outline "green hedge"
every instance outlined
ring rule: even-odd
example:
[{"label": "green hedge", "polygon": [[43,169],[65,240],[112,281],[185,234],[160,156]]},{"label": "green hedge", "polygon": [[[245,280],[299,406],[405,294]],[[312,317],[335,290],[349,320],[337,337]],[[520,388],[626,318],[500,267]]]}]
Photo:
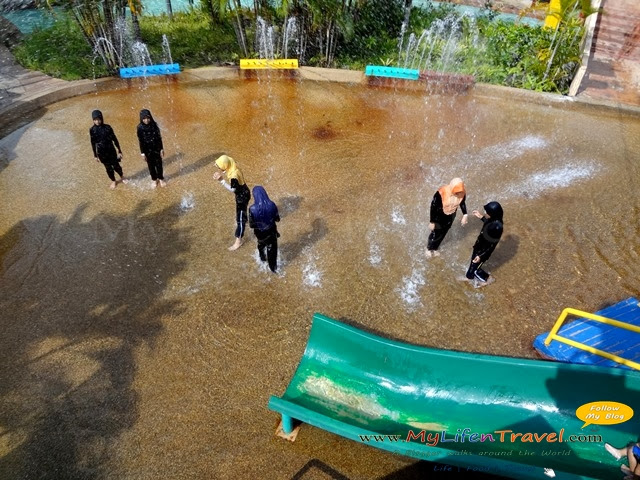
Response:
[{"label": "green hedge", "polygon": [[162,58],[162,35],[166,34],[170,47],[173,61],[185,68],[190,68],[227,62],[237,63],[240,52],[233,29],[229,24],[221,24],[213,25],[208,17],[197,11],[187,13],[178,13],[173,15],[173,22],[165,15],[155,17],[147,16],[141,17],[140,23],[142,39],[148,46],[151,56],[154,61]]},{"label": "green hedge", "polygon": [[40,71],[51,76],[68,80],[99,77],[107,75],[107,70],[99,57],[94,59],[93,52],[76,23],[66,16],[61,16],[50,28],[35,31],[29,35],[16,47],[12,51],[17,61],[27,68]]}]

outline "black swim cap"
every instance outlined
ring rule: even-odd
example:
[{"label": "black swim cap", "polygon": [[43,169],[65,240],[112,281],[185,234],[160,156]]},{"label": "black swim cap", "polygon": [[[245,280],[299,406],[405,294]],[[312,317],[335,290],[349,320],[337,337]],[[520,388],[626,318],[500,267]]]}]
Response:
[{"label": "black swim cap", "polygon": [[503,210],[500,204],[496,201],[492,201],[485,205],[484,208],[485,211],[489,216],[492,220],[498,220],[502,221],[503,217]]},{"label": "black swim cap", "polygon": [[140,112],[140,121],[142,124],[143,119],[148,117],[153,123],[153,118],[151,114],[150,110],[146,109],[142,109]]}]

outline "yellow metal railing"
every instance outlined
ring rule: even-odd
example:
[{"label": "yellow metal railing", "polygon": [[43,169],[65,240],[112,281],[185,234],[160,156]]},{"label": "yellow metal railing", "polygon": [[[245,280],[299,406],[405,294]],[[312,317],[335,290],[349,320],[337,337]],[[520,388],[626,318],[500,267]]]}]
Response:
[{"label": "yellow metal railing", "polygon": [[296,69],[298,68],[298,59],[240,59],[240,69]]},{"label": "yellow metal railing", "polygon": [[590,313],[571,308],[565,308],[561,314],[546,338],[544,342],[545,346],[548,346],[552,340],[556,340],[574,347],[611,360],[634,369],[640,370],[640,363],[635,362],[575,341],[556,334],[569,314],[585,318],[616,327],[622,328],[633,332],[640,333],[640,327],[616,320],[611,319]]}]

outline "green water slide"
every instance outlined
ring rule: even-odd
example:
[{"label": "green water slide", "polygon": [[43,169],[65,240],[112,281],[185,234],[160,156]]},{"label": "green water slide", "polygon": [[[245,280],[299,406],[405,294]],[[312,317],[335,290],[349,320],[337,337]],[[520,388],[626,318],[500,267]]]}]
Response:
[{"label": "green water slide", "polygon": [[604,441],[620,447],[640,436],[640,413],[624,423],[586,426],[575,414],[577,407],[590,402],[607,401],[624,403],[634,409],[640,408],[640,373],[619,369],[458,352],[414,346],[374,335],[316,313],[303,357],[284,395],[270,398],[269,408],[281,414],[283,430],[288,433],[298,421],[332,432],[358,442],[410,457],[452,465],[461,471],[479,471],[519,479],[619,479],[623,476],[615,459],[604,450]]}]

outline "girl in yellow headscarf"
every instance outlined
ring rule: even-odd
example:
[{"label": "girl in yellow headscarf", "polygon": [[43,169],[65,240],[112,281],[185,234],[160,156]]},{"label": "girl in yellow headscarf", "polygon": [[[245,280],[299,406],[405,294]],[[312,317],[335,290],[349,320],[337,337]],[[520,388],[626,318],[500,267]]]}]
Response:
[{"label": "girl in yellow headscarf", "polygon": [[463,213],[461,224],[464,225],[467,223],[466,192],[463,181],[459,178],[454,178],[449,184],[442,187],[435,193],[431,203],[429,228],[431,232],[428,239],[428,246],[426,251],[427,257],[431,257],[435,255],[439,255],[438,249],[442,241],[451,227],[455,218],[459,206]]},{"label": "girl in yellow headscarf", "polygon": [[[222,155],[215,162],[217,166],[221,171],[215,172],[213,176],[214,180],[220,181],[222,185],[230,191],[235,194],[236,206],[236,219],[237,225],[235,233],[235,243],[228,249],[231,251],[236,250],[244,243],[243,239],[247,218],[247,209],[251,196],[250,191],[245,182],[243,174],[232,158],[226,155]],[[225,181],[225,174],[229,183]]]}]

